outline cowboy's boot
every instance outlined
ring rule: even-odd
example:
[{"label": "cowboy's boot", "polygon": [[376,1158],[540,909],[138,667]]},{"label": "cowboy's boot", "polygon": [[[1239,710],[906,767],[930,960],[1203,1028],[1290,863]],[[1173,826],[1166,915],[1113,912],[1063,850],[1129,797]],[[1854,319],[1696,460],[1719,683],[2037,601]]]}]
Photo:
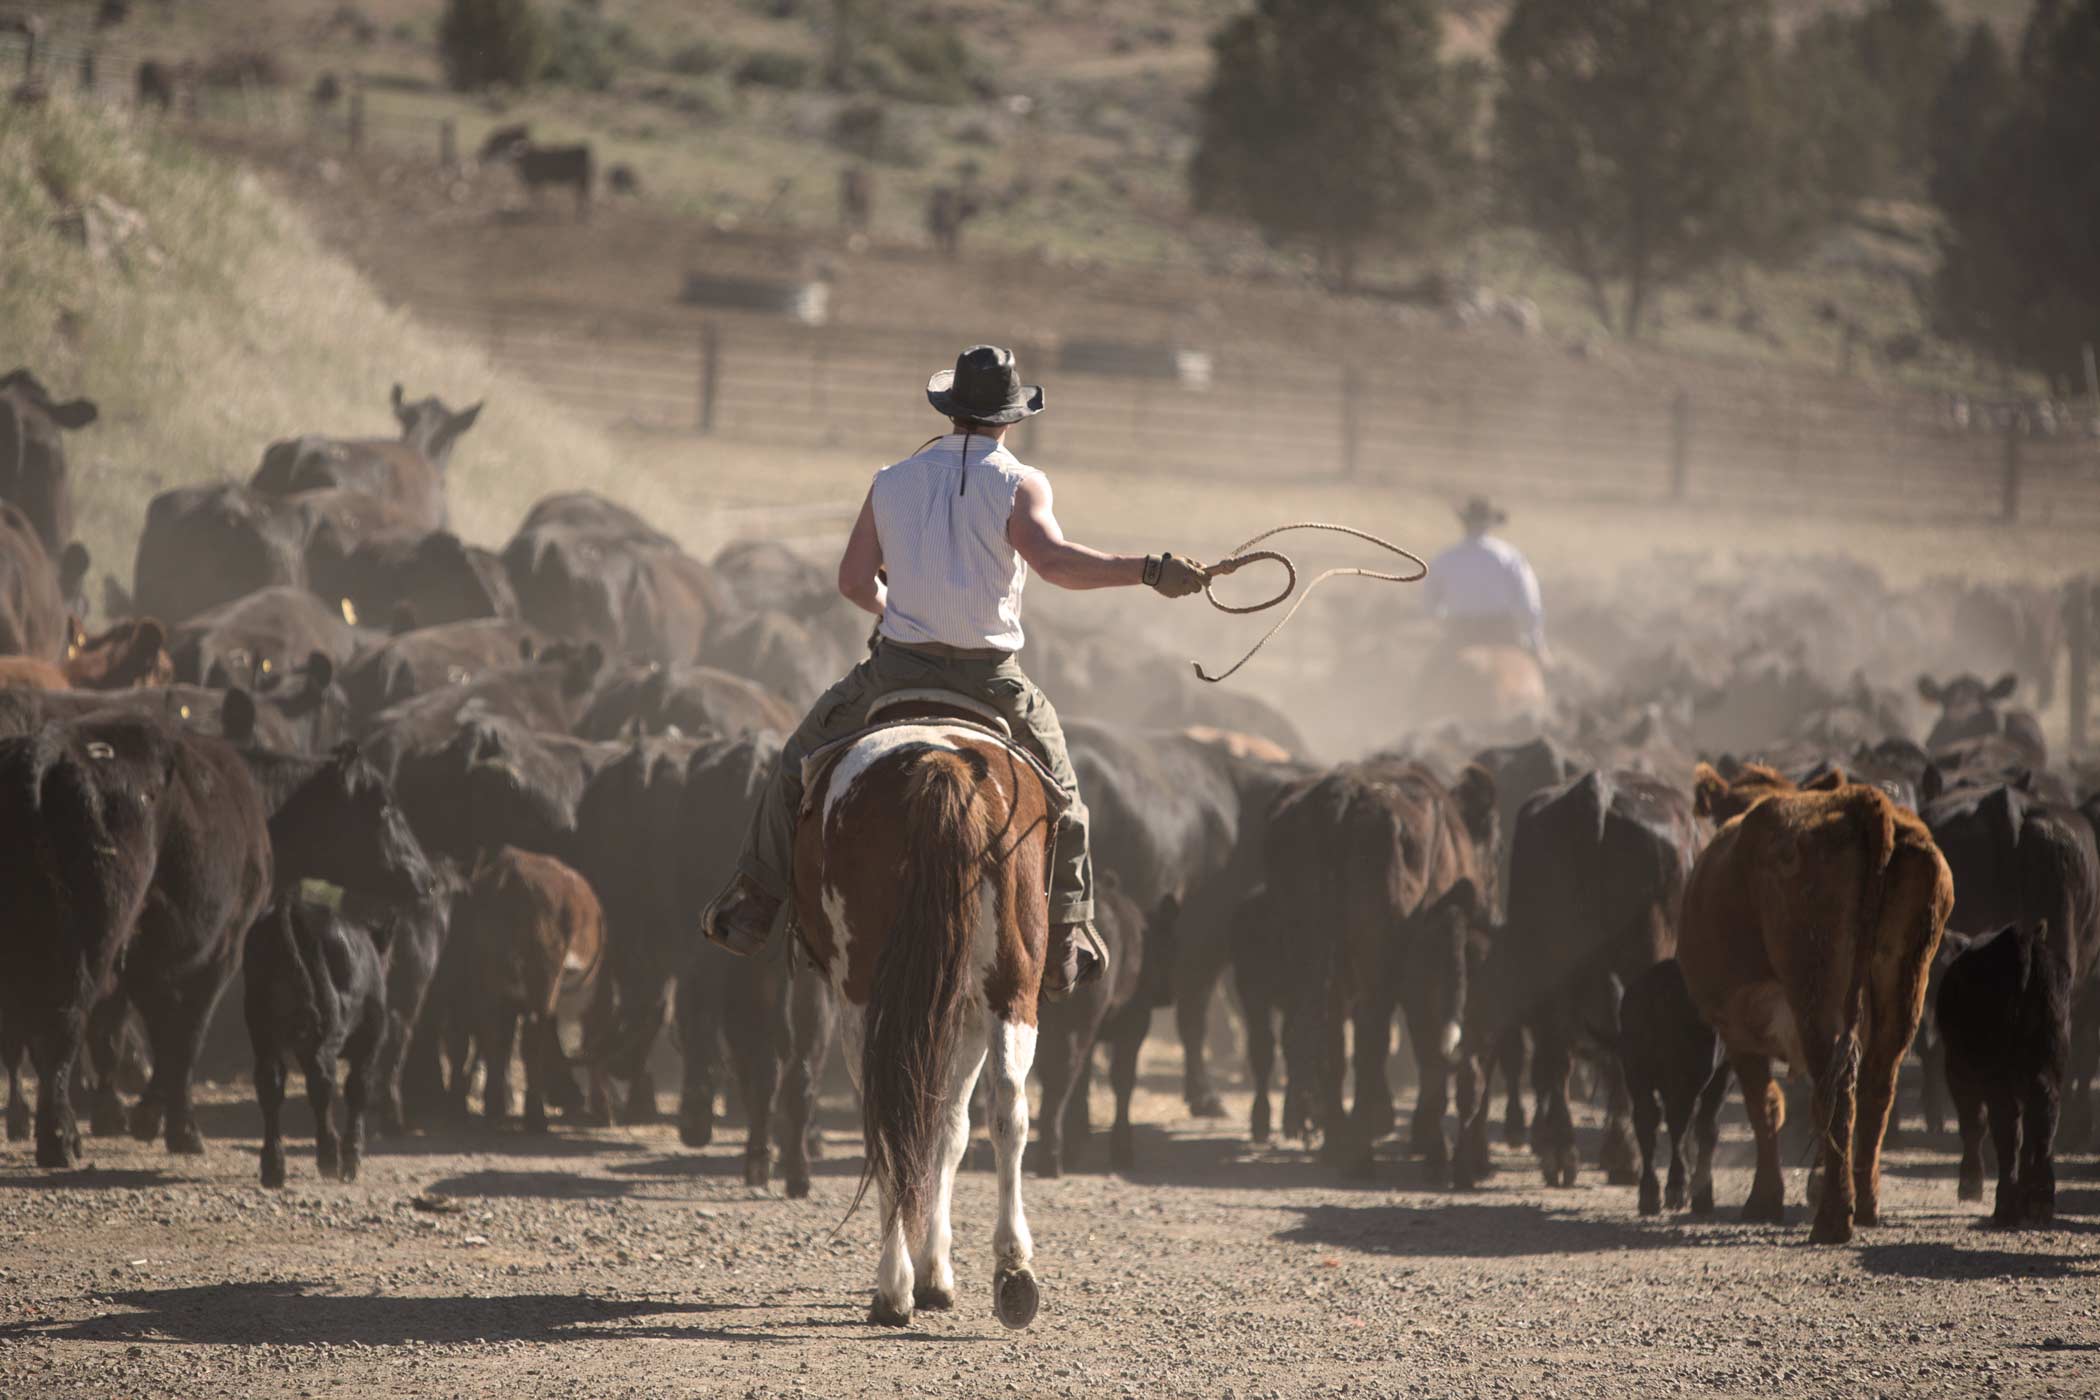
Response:
[{"label": "cowboy's boot", "polygon": [[1053,924],[1050,929],[1042,985],[1043,992],[1052,997],[1061,997],[1100,979],[1108,968],[1108,952],[1092,922]]},{"label": "cowboy's boot", "polygon": [[745,874],[739,873],[707,907],[701,917],[701,931],[704,937],[730,953],[740,956],[752,955],[765,945],[784,901],[759,888]]}]

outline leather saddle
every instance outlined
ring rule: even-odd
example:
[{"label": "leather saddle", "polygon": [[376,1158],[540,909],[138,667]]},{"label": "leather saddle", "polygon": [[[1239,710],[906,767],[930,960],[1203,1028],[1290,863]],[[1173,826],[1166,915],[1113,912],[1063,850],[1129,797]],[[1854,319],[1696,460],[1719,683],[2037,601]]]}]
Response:
[{"label": "leather saddle", "polygon": [[822,746],[805,757],[802,766],[806,804],[824,771],[847,749],[870,734],[897,727],[936,724],[974,730],[994,739],[1038,774],[1055,818],[1061,816],[1066,805],[1063,790],[1041,760],[1013,737],[1011,726],[991,705],[957,692],[936,688],[909,688],[885,693],[870,702],[862,728]]}]

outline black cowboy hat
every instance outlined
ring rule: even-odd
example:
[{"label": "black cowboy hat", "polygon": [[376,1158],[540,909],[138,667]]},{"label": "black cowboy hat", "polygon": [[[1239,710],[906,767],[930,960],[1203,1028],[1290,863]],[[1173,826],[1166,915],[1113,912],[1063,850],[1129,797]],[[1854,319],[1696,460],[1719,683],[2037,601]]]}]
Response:
[{"label": "black cowboy hat", "polygon": [[1014,355],[1010,350],[989,345],[975,345],[959,354],[954,369],[938,372],[928,380],[927,399],[936,410],[949,418],[994,424],[1012,423],[1043,411],[1044,399],[1042,387],[1021,384]]},{"label": "black cowboy hat", "polygon": [[1467,501],[1457,512],[1462,525],[1469,531],[1484,531],[1505,524],[1509,518],[1506,513],[1483,497],[1476,496]]}]

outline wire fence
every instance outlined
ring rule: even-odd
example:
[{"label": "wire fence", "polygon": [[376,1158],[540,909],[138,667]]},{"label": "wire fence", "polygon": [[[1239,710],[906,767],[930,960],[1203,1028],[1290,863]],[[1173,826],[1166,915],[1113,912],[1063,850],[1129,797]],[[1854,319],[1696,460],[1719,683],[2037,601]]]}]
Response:
[{"label": "wire fence", "polygon": [[[1535,499],[1665,501],[1744,512],[1836,512],[1848,518],[2100,523],[2100,445],[2085,422],[2037,436],[2031,416],[2009,404],[1956,415],[1946,397],[1764,365],[1707,365],[1667,383],[1635,367],[1572,365],[1566,352],[1491,335],[1438,332],[1373,355],[1345,344],[1287,353],[1270,346],[1220,346],[1206,354],[1203,375],[1177,376],[1171,346],[1110,374],[1053,338],[1018,346],[1024,365],[1043,371],[1056,411],[1029,422],[1015,444],[1024,457],[1153,473],[1254,480],[1324,478]],[[955,353],[951,334],[926,329],[802,324],[755,314],[690,310],[688,332],[609,327],[601,315],[553,313],[494,302],[415,304],[415,314],[481,341],[499,366],[580,413],[616,426],[828,445],[894,443],[927,431],[928,412],[914,385]],[[372,148],[440,168],[461,160],[461,131],[452,119],[389,107],[390,94],[352,82],[328,100],[250,82],[208,84],[191,75],[181,83],[175,116],[204,125],[230,124],[308,146],[354,153]],[[46,85],[72,79],[101,100],[142,102],[135,74],[147,56],[120,46],[45,40],[34,61]]]}]

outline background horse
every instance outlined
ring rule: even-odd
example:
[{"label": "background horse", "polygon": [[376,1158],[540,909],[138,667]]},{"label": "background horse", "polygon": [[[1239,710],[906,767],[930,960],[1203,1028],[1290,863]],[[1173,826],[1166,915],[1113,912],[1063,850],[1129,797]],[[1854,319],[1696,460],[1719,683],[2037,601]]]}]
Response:
[{"label": "background horse", "polygon": [[989,1061],[1000,1203],[995,1231],[994,1312],[1007,1327],[1027,1327],[1040,1301],[1020,1186],[1028,1123],[1026,1082],[1037,1044],[1037,1004],[1048,931],[1047,860],[1061,801],[1027,759],[973,726],[926,723],[880,728],[814,759],[797,836],[795,909],[805,947],[836,995],[862,1105],[867,1162],[856,1204],[871,1182],[880,1189],[884,1243],[870,1320],[891,1326],[907,1325],[915,1308],[944,1309],[954,1306],[950,1213],[953,1180],[969,1139],[968,1106],[980,1069]]}]

